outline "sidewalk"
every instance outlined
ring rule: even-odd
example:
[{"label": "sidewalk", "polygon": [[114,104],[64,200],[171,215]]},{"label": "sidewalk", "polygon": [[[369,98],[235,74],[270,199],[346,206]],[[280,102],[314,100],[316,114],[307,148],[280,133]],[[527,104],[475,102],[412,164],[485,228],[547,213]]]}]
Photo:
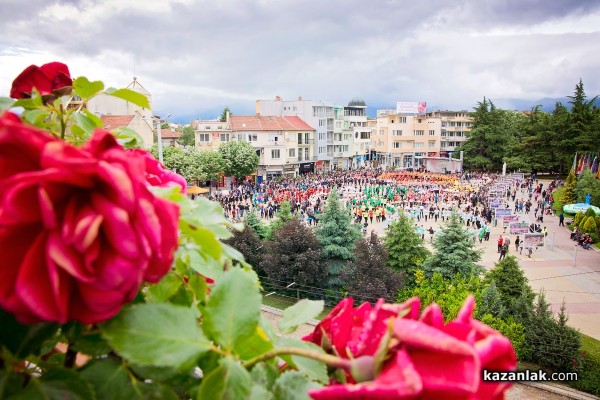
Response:
[{"label": "sidewalk", "polygon": [[[569,228],[558,226],[558,217],[544,216],[544,225],[549,230],[545,246],[539,247],[529,259],[523,252],[522,256],[516,252],[512,243],[508,255],[515,255],[524,271],[534,292],[545,291],[547,301],[551,304],[554,311],[558,312],[564,299],[569,317],[569,325],[579,330],[583,333],[600,340],[600,252],[595,249],[586,251],[569,238],[570,234]],[[491,228],[490,241],[475,245],[483,250],[481,264],[488,269],[493,268],[498,261],[497,242],[499,235],[504,235],[502,226]],[[387,222],[369,224],[368,236],[373,229],[381,238],[385,233]],[[441,219],[436,222],[420,220],[419,225],[423,224],[426,229],[432,225],[437,232],[441,223]],[[519,214],[522,220],[531,223],[535,220],[532,210],[529,215]],[[427,233],[424,240],[427,248],[433,250]],[[509,235],[513,244],[517,235]],[[549,182],[543,182],[546,188]],[[518,192],[517,199],[522,196]]]}]

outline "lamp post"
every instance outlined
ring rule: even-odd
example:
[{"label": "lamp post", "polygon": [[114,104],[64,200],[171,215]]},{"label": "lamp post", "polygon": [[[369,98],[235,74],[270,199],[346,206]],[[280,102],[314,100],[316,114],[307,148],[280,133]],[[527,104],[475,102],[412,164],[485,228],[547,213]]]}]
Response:
[{"label": "lamp post", "polygon": [[[157,131],[158,147],[158,151],[159,159],[160,163],[164,165],[163,158],[163,147],[162,138],[161,123],[161,119],[163,119],[159,116],[153,116],[153,119],[155,119],[157,123]],[[163,118],[169,118],[172,114],[168,114],[168,115]]]}]

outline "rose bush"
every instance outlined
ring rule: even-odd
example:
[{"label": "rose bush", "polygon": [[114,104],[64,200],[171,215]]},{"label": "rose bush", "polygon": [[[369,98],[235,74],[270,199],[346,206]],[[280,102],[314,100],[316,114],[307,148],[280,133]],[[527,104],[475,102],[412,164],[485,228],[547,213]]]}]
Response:
[{"label": "rose bush", "polygon": [[[400,305],[383,305],[381,299],[372,309],[367,302],[354,310],[351,299],[344,300],[304,339],[323,346],[328,350],[345,358],[358,358],[366,356],[375,356],[383,337],[390,329],[391,336],[389,358],[380,366],[363,365],[364,369],[381,369],[381,373],[371,380],[353,384],[338,384],[311,391],[310,395],[315,399],[380,399],[384,398],[405,399],[492,399],[503,398],[503,394],[510,384],[506,383],[490,383],[481,381],[482,369],[507,371],[516,369],[516,355],[509,340],[496,331],[473,319],[474,297],[469,295],[456,319],[446,324],[440,309],[435,303],[427,307],[419,318],[418,313],[420,302],[416,297]],[[376,358],[370,357],[370,362],[376,363]]]},{"label": "rose bush", "polygon": [[[291,398],[398,398],[499,399],[508,385],[481,383],[481,368],[508,370],[515,368],[514,350],[506,338],[472,318],[473,298],[469,298],[456,319],[446,324],[438,306],[430,305],[419,316],[420,302],[416,297],[402,304],[366,303],[354,308],[353,299],[345,299],[303,340],[278,337],[261,313],[261,291],[257,276],[238,251],[220,241],[232,236],[231,230],[241,228],[227,221],[219,204],[202,198],[193,201],[185,196],[186,180],[166,168],[144,150],[136,149],[137,133],[125,129],[103,130],[101,119],[84,108],[87,100],[102,92],[148,109],[147,97],[127,89],[104,89],[104,83],[80,77],[72,81],[66,64],[54,63],[29,67],[13,82],[10,99],[0,98],[0,108],[23,107],[21,115],[6,112],[0,116],[0,249],[3,256],[0,278],[0,398],[148,399]],[[289,333],[321,313],[325,302],[303,300],[285,310],[279,324],[280,331]],[[69,107],[73,94],[78,96],[78,107]]]},{"label": "rose bush", "polygon": [[[99,130],[81,149],[21,123],[16,115],[7,112],[0,119],[0,204],[0,246],[3,250],[4,266],[0,271],[0,306],[14,314],[20,322],[30,323],[40,321],[97,323],[116,315],[123,305],[135,297],[143,281],[156,282],[170,270],[177,244],[178,205],[154,196],[149,190],[145,174],[154,176],[155,170],[148,171],[146,158],[139,153],[126,152],[107,131]],[[152,185],[165,183],[151,179]]]}]

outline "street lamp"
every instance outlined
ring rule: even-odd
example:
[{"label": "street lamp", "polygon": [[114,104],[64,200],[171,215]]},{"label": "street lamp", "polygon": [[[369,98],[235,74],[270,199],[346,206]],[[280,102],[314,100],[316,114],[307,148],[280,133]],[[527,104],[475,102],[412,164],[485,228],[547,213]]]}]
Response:
[{"label": "street lamp", "polygon": [[[158,147],[158,151],[159,159],[160,163],[164,165],[163,158],[163,145],[162,140],[161,123],[161,119],[163,119],[159,116],[154,116],[152,117],[157,123],[157,129]],[[163,118],[168,118],[172,115],[170,113]]]}]

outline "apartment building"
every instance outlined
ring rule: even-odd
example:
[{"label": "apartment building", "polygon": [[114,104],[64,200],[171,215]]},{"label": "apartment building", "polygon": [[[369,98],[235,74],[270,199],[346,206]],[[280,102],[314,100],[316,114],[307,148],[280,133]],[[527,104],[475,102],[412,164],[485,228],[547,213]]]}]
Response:
[{"label": "apartment building", "polygon": [[355,156],[354,147],[354,132],[353,128],[350,128],[349,123],[345,118],[345,110],[343,106],[334,106],[334,141],[333,160],[331,163],[331,169],[345,170],[351,168],[353,164]]},{"label": "apartment building", "polygon": [[281,176],[287,176],[294,177],[301,173],[314,172],[315,165],[314,158],[314,140],[316,130],[298,116],[273,116],[269,115],[241,116],[233,116],[229,117],[232,139],[246,141],[256,148],[259,159],[257,178],[258,183],[265,179],[271,179]]},{"label": "apartment building", "polygon": [[371,146],[371,138],[372,128],[368,123],[367,113],[366,112],[367,106],[363,99],[356,97],[349,101],[348,105],[344,107],[345,128],[350,130],[352,137],[354,154],[352,155],[353,167],[358,167],[365,166],[369,158]]},{"label": "apartment building", "polygon": [[467,132],[472,128],[473,122],[468,111],[464,110],[458,111],[435,111],[427,114],[428,118],[441,118],[441,140],[440,157],[447,157],[451,155],[459,145],[467,140]]},{"label": "apartment building", "polygon": [[195,146],[197,150],[202,151],[210,150],[211,151],[216,151],[222,143],[232,140],[230,123],[228,121],[224,122],[217,120],[193,120],[191,125],[195,132]]},{"label": "apartment building", "polygon": [[423,157],[440,157],[442,137],[442,121],[440,117],[431,117],[424,115],[418,115],[400,114],[393,110],[380,110],[377,115],[377,119],[371,143],[372,149],[379,165],[386,167],[420,168],[424,164]]},{"label": "apartment building", "polygon": [[303,100],[301,96],[296,100],[283,100],[279,95],[273,100],[256,100],[256,111],[257,115],[268,116],[296,116],[314,129],[313,146],[312,156],[315,158],[309,162],[314,162],[314,171],[321,171],[329,170],[333,164],[334,154],[334,107],[332,103],[324,101]]}]

